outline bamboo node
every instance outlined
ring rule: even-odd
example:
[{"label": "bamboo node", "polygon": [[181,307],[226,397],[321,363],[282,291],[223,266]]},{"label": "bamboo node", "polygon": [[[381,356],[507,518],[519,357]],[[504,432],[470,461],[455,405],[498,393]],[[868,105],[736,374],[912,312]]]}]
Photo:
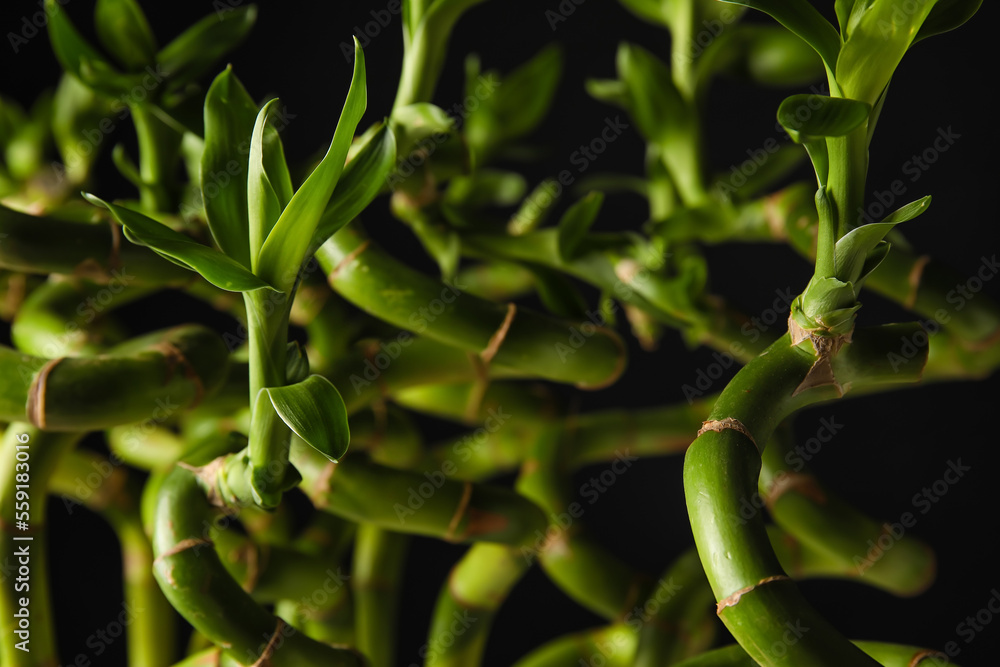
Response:
[{"label": "bamboo node", "polygon": [[788,328],[792,347],[807,339],[811,342],[817,358],[803,380],[793,392],[792,397],[812,388],[830,385],[834,386],[841,398],[846,391],[836,379],[832,365],[832,360],[844,345],[852,342],[853,329],[845,334],[835,335],[824,335],[815,331],[805,329],[798,324],[790,313],[788,321]]},{"label": "bamboo node", "polygon": [[711,431],[722,433],[726,429],[737,431],[746,437],[753,443],[759,454],[761,453],[761,449],[747,427],[737,419],[731,417],[727,417],[721,420],[712,420],[704,421],[702,426],[697,433],[697,438],[706,432]]},{"label": "bamboo node", "polygon": [[507,334],[517,310],[515,303],[508,303],[507,310],[504,320],[496,331],[491,337],[486,347],[479,355],[483,362],[489,364],[497,353]]},{"label": "bamboo node", "polygon": [[279,637],[283,634],[286,624],[284,620],[278,617],[275,629],[268,643],[259,657],[250,667],[271,667],[272,663],[271,658],[275,650]]},{"label": "bamboo node", "polygon": [[908,667],[917,667],[918,664],[925,659],[938,656],[939,652],[929,649],[925,649],[918,652],[913,656],[908,664]]},{"label": "bamboo node", "polygon": [[333,269],[328,276],[328,280],[332,282],[338,275],[341,270],[355,259],[370,246],[370,240],[366,240],[357,247],[346,255],[342,259]]},{"label": "bamboo node", "polygon": [[160,554],[154,561],[154,565],[167,558],[174,556],[187,550],[204,546],[214,546],[214,541],[202,538],[187,538],[175,544],[174,546]]},{"label": "bamboo node", "polygon": [[464,482],[463,491],[460,501],[449,523],[447,531],[444,537],[447,541],[457,541],[456,532],[468,508],[472,494],[473,486],[470,481]]},{"label": "bamboo node", "polygon": [[37,427],[44,430],[46,426],[46,391],[48,378],[53,368],[61,362],[64,358],[57,358],[49,361],[42,367],[34,378],[29,388],[26,406],[26,415],[29,421]]},{"label": "bamboo node", "polygon": [[791,580],[787,575],[774,575],[762,579],[756,584],[751,585],[738,590],[717,602],[717,615],[721,615],[722,611],[726,608],[738,604],[742,596],[752,591],[761,586],[778,581]]},{"label": "bamboo node", "polygon": [[825,505],[827,501],[826,495],[813,475],[793,472],[781,472],[777,477],[765,495],[764,501],[770,510],[778,499],[785,493],[793,490],[821,505]]},{"label": "bamboo node", "polygon": [[908,282],[909,290],[902,304],[906,309],[912,309],[915,305],[924,269],[931,259],[928,255],[922,255],[916,259],[911,269],[908,278]]}]

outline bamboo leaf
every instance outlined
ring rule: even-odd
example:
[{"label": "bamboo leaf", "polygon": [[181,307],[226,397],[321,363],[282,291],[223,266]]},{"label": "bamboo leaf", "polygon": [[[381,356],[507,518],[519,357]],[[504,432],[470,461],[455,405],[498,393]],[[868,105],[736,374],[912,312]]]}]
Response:
[{"label": "bamboo leaf", "polygon": [[538,265],[528,266],[534,276],[535,288],[540,299],[547,309],[555,316],[573,320],[586,318],[587,304],[577,288],[567,276],[557,271]]},{"label": "bamboo leaf", "polygon": [[721,0],[723,1],[759,10],[768,14],[806,42],[819,54],[829,71],[835,71],[841,47],[841,39],[834,27],[806,0]]},{"label": "bamboo leaf", "polygon": [[619,46],[617,57],[617,67],[620,78],[625,84],[631,104],[630,111],[640,131],[648,141],[665,145],[672,144],[677,137],[688,133],[690,116],[687,105],[674,84],[670,68],[658,58],[640,46],[624,43]]},{"label": "bamboo leaf", "polygon": [[45,10],[48,15],[48,31],[53,50],[62,67],[90,87],[113,96],[119,96],[128,92],[137,83],[135,77],[120,73],[88,42],[78,32],[57,0],[46,0]]},{"label": "bamboo leaf", "polygon": [[207,16],[189,28],[163,48],[156,56],[156,60],[170,78],[172,85],[181,86],[196,79],[212,67],[217,60],[234,48],[246,37],[256,20],[257,10],[255,4]]},{"label": "bamboo leaf", "polygon": [[621,4],[638,17],[651,23],[657,24],[669,28],[669,13],[666,7],[667,3],[663,0],[621,0]]},{"label": "bamboo leaf", "polygon": [[251,258],[251,266],[256,272],[259,262],[259,252],[273,227],[282,213],[283,205],[265,167],[265,132],[270,111],[280,101],[276,98],[266,103],[257,114],[251,137],[247,181],[247,194],[249,237],[249,250]]},{"label": "bamboo leaf", "polygon": [[961,26],[966,22],[978,11],[982,4],[982,0],[938,0],[922,25],[913,43],[935,35],[950,31]]},{"label": "bamboo leaf", "polygon": [[140,70],[154,63],[157,47],[156,42],[145,15],[135,0],[98,0],[95,9],[95,23],[98,37],[101,43],[127,70]]},{"label": "bamboo leaf", "polygon": [[283,387],[265,388],[277,414],[293,432],[307,444],[335,463],[347,452],[350,438],[347,410],[341,395],[330,381],[320,375],[312,375],[301,382]]},{"label": "bamboo leaf", "polygon": [[844,136],[861,125],[868,119],[871,109],[869,104],[849,99],[828,97],[823,95],[800,94],[788,97],[779,106],[777,117],[779,122],[793,140],[798,143],[805,143],[816,137]]},{"label": "bamboo leaf", "polygon": [[559,254],[563,261],[570,261],[576,258],[581,243],[596,219],[604,200],[604,195],[600,192],[592,192],[571,206],[561,218],[558,225],[558,248]]},{"label": "bamboo leaf", "polygon": [[896,224],[914,219],[925,212],[929,207],[932,199],[929,195],[910,203],[898,209],[889,215],[880,222]]},{"label": "bamboo leaf", "polygon": [[357,126],[366,108],[367,100],[364,54],[355,37],[354,74],[344,107],[327,154],[293,196],[268,234],[258,256],[258,272],[263,278],[283,291],[289,290],[294,283],[296,271],[303,261],[324,212],[345,166],[346,157]]},{"label": "bamboo leaf", "polygon": [[[491,136],[493,141],[508,141],[528,134],[542,121],[549,109],[559,83],[563,62],[562,54],[559,48],[553,45],[546,48],[503,78],[500,87],[487,98],[492,104],[483,101],[479,108],[492,111],[496,127]],[[473,113],[467,121],[473,121],[477,114]],[[466,95],[475,94],[467,90]]]},{"label": "bamboo leaf", "polygon": [[[247,268],[251,266],[250,257],[247,179],[244,174],[247,163],[247,154],[258,108],[229,66],[213,82],[206,95],[204,111],[205,125],[205,144],[200,173],[202,196],[209,226],[216,243],[223,252]],[[239,170],[231,168],[234,161]]]},{"label": "bamboo leaf", "polygon": [[199,273],[211,284],[228,291],[241,292],[272,287],[250,272],[236,261],[216,250],[203,245],[142,214],[124,207],[109,203],[89,193],[83,193],[84,197],[93,204],[105,207],[126,230],[134,242],[147,246],[165,258]]},{"label": "bamboo leaf", "polygon": [[381,191],[395,165],[396,159],[396,141],[393,133],[385,123],[370,139],[352,160],[347,165],[337,184],[329,203],[320,220],[312,241],[312,249],[318,248],[324,242],[361,213]]},{"label": "bamboo leaf", "polygon": [[843,39],[848,39],[848,30],[849,20],[853,9],[857,0],[836,0],[835,5],[835,10]]}]

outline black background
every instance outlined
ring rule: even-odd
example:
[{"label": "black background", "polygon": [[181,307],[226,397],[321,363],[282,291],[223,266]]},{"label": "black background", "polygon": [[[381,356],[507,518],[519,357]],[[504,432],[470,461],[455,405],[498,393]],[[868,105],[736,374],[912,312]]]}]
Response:
[{"label": "black background", "polygon": [[[801,438],[815,434],[820,418],[834,416],[845,428],[813,461],[826,484],[872,516],[893,520],[912,508],[912,496],[941,477],[951,459],[973,467],[913,528],[913,533],[932,544],[940,557],[938,582],[923,596],[904,600],[849,582],[805,582],[805,594],[846,636],[938,647],[955,640],[962,650],[956,661],[964,665],[995,665],[1000,617],[967,644],[955,626],[984,607],[1000,580],[995,459],[998,379],[944,384],[846,401],[804,411],[795,424]],[[903,230],[916,248],[952,266],[963,282],[998,250],[994,119],[995,39],[990,29],[1000,14],[989,2],[967,27],[918,45],[905,59],[894,80],[871,150],[870,190],[885,190],[898,178],[909,187],[899,204],[933,193],[934,207]],[[617,43],[635,41],[666,58],[670,50],[667,34],[634,18],[613,1],[587,0],[553,30],[544,12],[558,7],[558,0],[493,0],[473,9],[457,25],[436,102],[446,108],[461,101],[462,58],[469,52],[480,53],[484,68],[511,69],[553,40],[563,44],[568,62],[551,116],[532,138],[546,156],[525,169],[531,183],[568,167],[571,153],[598,134],[606,117],[621,113],[586,96],[582,84],[587,77],[613,78]],[[339,46],[389,3],[376,0],[361,2],[261,2],[259,18],[249,40],[228,58],[254,98],[279,94],[295,118],[283,135],[290,160],[304,160],[328,145],[352,71]],[[636,567],[657,574],[692,542],[684,509],[680,457],[645,461],[633,467],[587,511],[584,520],[607,546]],[[63,664],[81,652],[93,656],[85,640],[121,612],[120,561],[112,532],[80,509],[69,516],[60,501],[48,508],[53,534],[52,570]],[[601,623],[562,595],[536,567],[516,587],[496,620],[486,665],[507,665],[546,639]],[[633,344],[629,370],[615,386],[594,394],[560,390],[583,410],[615,406],[644,407],[684,401],[681,387],[713,361],[708,349],[687,350],[677,334],[668,331],[657,353],[645,353]],[[723,171],[774,136],[774,109],[789,90],[766,90],[735,82],[721,82],[712,89],[705,121],[712,169]],[[777,287],[801,291],[811,273],[808,265],[786,247],[710,247],[712,288],[751,314],[770,307]],[[399,631],[398,665],[418,664],[436,594],[446,574],[464,548],[415,538],[408,562]],[[0,92],[26,105],[57,80],[59,70],[43,32],[13,55],[5,37],[0,47]],[[365,125],[388,114],[396,90],[401,52],[399,16],[365,46],[370,95]],[[161,44],[213,9],[211,2],[151,2],[143,2]],[[368,229],[397,255],[430,271],[432,267],[407,231],[389,217],[382,201],[366,215]],[[202,317],[222,330],[227,326],[186,300],[163,295],[156,308],[130,309],[137,331]],[[594,163],[593,170],[641,174],[644,147],[637,133],[629,130]],[[641,200],[615,195],[605,205],[597,229],[639,229],[647,214]],[[902,172],[902,164],[932,144],[939,128],[950,128],[962,137],[914,184]],[[860,324],[905,320],[905,312],[868,293]],[[21,17],[38,11],[36,3],[7,2],[0,10],[0,32],[20,31]],[[106,167],[93,187],[104,197],[134,196],[128,186]],[[91,34],[91,0],[71,0],[66,9],[85,33]],[[459,431],[454,426],[421,419],[428,442]],[[118,641],[94,665],[124,665],[124,642]],[[127,123],[107,141],[135,146]],[[577,487],[603,468],[599,466],[579,472]],[[1000,299],[1000,284],[992,280],[983,292]],[[811,178],[807,166],[796,177]]]}]

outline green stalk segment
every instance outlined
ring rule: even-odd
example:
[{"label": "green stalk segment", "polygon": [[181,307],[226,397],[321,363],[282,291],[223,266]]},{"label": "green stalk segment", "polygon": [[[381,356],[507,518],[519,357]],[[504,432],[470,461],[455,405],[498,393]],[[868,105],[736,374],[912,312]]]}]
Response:
[{"label": "green stalk segment", "polygon": [[15,421],[8,426],[0,443],[0,562],[11,565],[13,569],[0,584],[0,662],[6,667],[32,667],[58,664],[53,610],[51,604],[48,545],[45,528],[45,501],[50,480],[63,457],[74,448],[81,437],[81,433],[46,433],[32,425]]},{"label": "green stalk segment", "polygon": [[[50,481],[49,492],[63,496],[103,516],[119,538],[124,569],[125,604],[136,611],[127,629],[128,664],[132,667],[164,667],[171,664],[175,649],[175,615],[154,579],[152,570],[153,558],[152,548],[143,528],[138,508],[139,487],[123,465],[114,466],[104,457],[85,451],[73,451],[64,456]],[[89,485],[96,471],[101,480],[96,488]]]},{"label": "green stalk segment", "polygon": [[385,530],[364,522],[358,528],[355,545],[353,573],[350,584],[354,595],[357,647],[366,657],[371,667],[391,667],[395,664],[396,630],[398,624],[401,580],[405,568],[409,536]]},{"label": "green stalk segment", "polygon": [[[719,616],[743,647],[762,665],[877,665],[845,640],[807,603],[781,568],[759,515],[739,522],[741,503],[754,496],[761,465],[759,448],[768,442],[778,423],[795,409],[840,395],[836,385],[819,386],[795,394],[817,359],[808,339],[798,346],[792,346],[787,334],[739,372],[718,399],[705,427],[688,450],[684,467],[684,481],[688,510],[699,554],[717,600]],[[887,359],[894,335],[915,331],[915,325],[893,325],[854,333],[854,342],[846,345],[832,361],[833,375],[842,388],[855,389],[884,382],[911,382],[918,379],[925,356],[917,355],[895,373]],[[790,626],[811,628],[791,646],[783,639]]]},{"label": "green stalk segment", "polygon": [[615,331],[588,323],[561,322],[515,306],[495,304],[461,292],[454,286],[431,279],[398,262],[365,239],[354,228],[346,228],[325,243],[316,255],[333,288],[347,300],[378,318],[446,344],[479,355],[483,361],[555,381],[572,383],[582,388],[595,389],[614,383],[625,367],[625,347]]},{"label": "green stalk segment", "polygon": [[183,467],[175,467],[164,479],[157,498],[153,539],[155,576],[168,600],[197,630],[225,649],[231,658],[241,664],[270,664],[274,667],[300,667],[304,665],[329,665],[333,667],[361,667],[364,660],[352,651],[334,648],[310,639],[257,604],[226,571],[210,541],[207,518],[212,509],[195,475]]},{"label": "green stalk segment", "polygon": [[[792,440],[779,430],[763,453],[759,490],[775,522],[798,540],[813,550],[829,555],[836,563],[840,573],[899,596],[912,596],[922,592],[932,584],[936,569],[934,553],[929,546],[907,533],[901,525],[895,527],[888,523],[880,523],[863,514],[830,492],[810,473],[801,456],[797,454]],[[893,548],[884,551],[874,545],[887,533],[893,537]]]},{"label": "green stalk segment", "polygon": [[506,488],[449,480],[440,472],[424,474],[394,469],[369,462],[359,455],[348,455],[337,464],[330,462],[293,438],[292,461],[303,477],[302,488],[318,508],[354,521],[369,523],[384,529],[409,534],[432,536],[451,542],[489,541],[519,546],[528,544],[535,539],[535,532],[544,532],[546,521],[540,509],[528,500]]},{"label": "green stalk segment", "polygon": [[89,224],[28,215],[0,205],[0,233],[4,241],[0,246],[0,268],[31,274],[54,274],[80,276],[103,284],[126,275],[134,277],[134,286],[183,286],[197,279],[190,271],[164,259],[146,247],[135,245],[123,239],[119,227],[103,223]]},{"label": "green stalk segment", "polygon": [[215,332],[197,325],[187,325],[138,337],[97,357],[50,359],[20,354],[6,347],[0,347],[0,365],[9,381],[0,386],[0,419],[7,421],[23,420],[52,431],[87,431],[149,420],[156,424],[195,404],[218,387],[224,379],[228,357],[226,347]]},{"label": "green stalk segment", "polygon": [[582,665],[603,665],[607,667],[632,667],[637,643],[637,638],[633,630],[621,624],[616,624],[558,638],[535,650],[515,663],[513,667],[578,667]]},{"label": "green stalk segment", "polygon": [[452,570],[438,597],[429,634],[426,667],[463,667],[480,664],[484,655],[491,627],[498,610],[510,591],[528,569],[529,564],[516,548],[497,544],[479,543],[472,546]]},{"label": "green stalk segment", "polygon": [[[853,641],[852,643],[871,659],[883,667],[930,667],[940,664],[941,653],[909,646],[867,641]],[[737,644],[713,650],[675,665],[675,667],[758,667],[758,663],[754,660]]]}]

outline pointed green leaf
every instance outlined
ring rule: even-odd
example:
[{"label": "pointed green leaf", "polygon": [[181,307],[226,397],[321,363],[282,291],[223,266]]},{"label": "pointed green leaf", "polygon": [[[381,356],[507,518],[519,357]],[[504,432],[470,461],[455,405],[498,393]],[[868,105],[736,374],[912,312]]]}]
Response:
[{"label": "pointed green leaf", "polygon": [[290,384],[295,384],[304,381],[309,375],[310,364],[306,351],[302,344],[297,341],[292,341],[287,344],[285,379]]},{"label": "pointed green leaf", "polygon": [[982,4],[982,0],[938,0],[922,25],[913,43],[929,37],[956,29],[965,23],[978,11]]},{"label": "pointed green leaf", "polygon": [[246,37],[256,20],[257,10],[253,4],[207,16],[192,26],[164,47],[157,55],[156,59],[174,86],[181,86],[194,80],[213,67],[215,62],[225,54],[234,48]]},{"label": "pointed green leaf", "polygon": [[358,153],[347,165],[337,184],[329,203],[320,220],[312,240],[312,250],[316,249],[329,238],[361,213],[382,190],[396,162],[396,145],[393,133],[386,123],[375,133]]},{"label": "pointed green leaf", "polygon": [[868,119],[871,108],[869,104],[849,99],[828,97],[823,95],[801,94],[788,97],[779,106],[777,119],[792,139],[798,143],[804,143],[814,137],[844,136],[861,125]]},{"label": "pointed green leaf", "polygon": [[576,258],[581,243],[596,219],[604,200],[604,195],[600,192],[592,192],[571,206],[561,218],[558,225],[558,248],[559,254],[563,261],[570,261]]},{"label": "pointed green leaf", "polygon": [[678,135],[686,135],[690,130],[690,114],[686,103],[674,84],[670,69],[665,63],[648,51],[637,45],[622,43],[617,51],[617,67],[619,76],[625,84],[631,104],[631,113],[640,131],[648,141],[666,145],[673,144]]},{"label": "pointed green leaf", "polygon": [[247,183],[247,153],[258,108],[229,66],[213,82],[206,95],[204,108],[205,146],[200,168],[202,196],[209,226],[216,243],[223,252],[247,268],[251,265],[250,258]]},{"label": "pointed green leaf", "polygon": [[849,37],[843,46],[835,71],[836,77],[844,97],[874,104],[883,90],[887,86],[903,56],[910,46],[936,1],[914,2],[911,10],[904,11],[894,2],[859,2],[855,7],[850,20]]},{"label": "pointed green leaf", "polygon": [[880,241],[866,256],[860,272],[858,278],[853,282],[856,293],[860,291],[866,278],[881,264],[888,254],[891,248],[891,244],[885,241]]},{"label": "pointed green leaf", "polygon": [[819,54],[829,71],[833,72],[836,68],[841,45],[840,36],[831,24],[806,0],[721,0],[725,2],[741,5],[767,13],[807,43]]},{"label": "pointed green leaf", "polygon": [[[84,84],[77,77],[65,72],[60,80],[53,102],[52,132],[69,179],[74,183],[81,183],[85,181],[92,165],[100,154],[99,147],[85,140],[84,132],[93,130],[104,119],[112,116],[115,102],[110,98],[100,94]],[[8,146],[11,141],[0,132],[0,145]],[[0,100],[0,108],[4,107],[4,102]]]},{"label": "pointed green leaf", "polygon": [[[501,85],[492,94],[492,109],[500,126],[501,135],[508,141],[530,133],[544,118],[550,107],[560,80],[563,62],[562,53],[558,47],[550,45],[502,79]],[[475,91],[466,91],[467,96]],[[485,104],[479,108],[488,108]]]},{"label": "pointed green leaf", "polygon": [[333,139],[326,155],[291,199],[265,240],[258,257],[259,275],[283,291],[289,290],[294,283],[296,274],[310,246],[319,223],[344,169],[346,157],[356,129],[366,108],[367,98],[364,53],[355,37],[355,58],[353,79]]},{"label": "pointed green leaf", "polygon": [[835,5],[835,10],[840,28],[841,34],[845,40],[848,36],[848,27],[850,16],[855,4],[856,0],[836,0]]},{"label": "pointed green leaf", "polygon": [[320,375],[312,375],[301,382],[283,387],[265,388],[278,415],[299,438],[335,463],[346,453],[350,439],[347,411],[341,395],[330,381]]},{"label": "pointed green leaf", "polygon": [[53,50],[62,67],[90,87],[113,96],[119,96],[127,93],[138,83],[135,77],[120,73],[91,45],[78,32],[66,14],[65,10],[57,0],[46,0],[45,11],[48,15],[48,31]]},{"label": "pointed green leaf", "polygon": [[98,37],[104,48],[116,58],[127,70],[140,70],[154,63],[157,45],[145,15],[135,0],[98,0],[95,9],[95,23]]},{"label": "pointed green leaf", "polygon": [[667,8],[668,3],[664,0],[620,0],[625,7],[640,18],[652,23],[669,28],[669,12]]},{"label": "pointed green leaf", "polygon": [[932,199],[930,195],[910,203],[898,209],[889,215],[880,222],[897,224],[911,220],[922,214],[929,208]]},{"label": "pointed green leaf", "polygon": [[276,97],[264,105],[257,115],[251,138],[249,154],[247,184],[247,197],[251,266],[256,272],[259,262],[259,251],[282,212],[283,205],[265,167],[265,136],[269,112],[280,101]]},{"label": "pointed green leaf", "polygon": [[199,273],[211,284],[228,291],[242,292],[265,288],[273,288],[235,261],[218,251],[203,245],[138,212],[105,201],[89,193],[83,193],[84,197],[93,204],[107,208],[118,222],[123,225],[134,239],[166,258]]}]

